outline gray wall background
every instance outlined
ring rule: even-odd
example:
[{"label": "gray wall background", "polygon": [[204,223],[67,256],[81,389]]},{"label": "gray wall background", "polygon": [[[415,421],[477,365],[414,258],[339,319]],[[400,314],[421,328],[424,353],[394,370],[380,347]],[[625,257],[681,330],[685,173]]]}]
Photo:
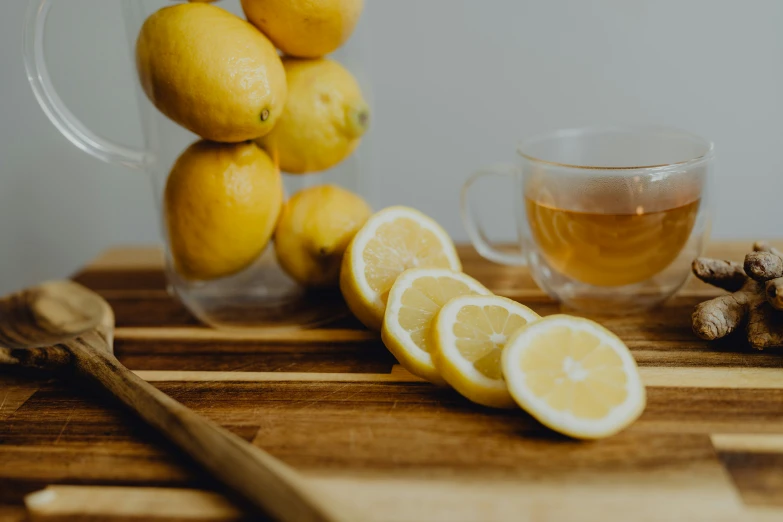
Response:
[{"label": "gray wall background", "polygon": [[[778,204],[783,194],[783,2],[775,0],[367,0],[362,23],[363,44],[370,58],[365,73],[371,82],[375,116],[367,153],[380,205],[405,204],[421,208],[441,222],[458,241],[466,239],[458,217],[458,188],[470,172],[487,164],[512,160],[516,141],[555,128],[617,122],[666,124],[681,127],[714,140],[718,157],[713,203],[716,212],[712,237],[749,239],[780,236],[783,231]],[[0,12],[0,292],[43,279],[64,276],[110,245],[160,241],[150,184],[144,175],[92,159],[71,146],[45,119],[27,84],[21,56],[24,0],[4,0]],[[100,133],[129,144],[141,144],[134,89],[135,83],[117,0],[59,0],[53,9],[48,55],[55,84],[75,114]],[[509,205],[499,192],[488,217],[499,237],[512,237]]]}]

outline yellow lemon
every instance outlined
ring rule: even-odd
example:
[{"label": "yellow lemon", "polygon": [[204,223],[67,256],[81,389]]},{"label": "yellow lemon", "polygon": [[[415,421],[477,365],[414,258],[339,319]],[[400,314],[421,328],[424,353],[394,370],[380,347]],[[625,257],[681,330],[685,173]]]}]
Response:
[{"label": "yellow lemon", "polygon": [[344,160],[357,146],[368,125],[369,119],[369,108],[363,99],[359,86],[351,74],[337,62],[326,59],[307,60],[287,58],[283,61],[288,83],[288,99],[283,114],[274,129],[258,142],[278,161],[282,171],[298,174],[325,170]]},{"label": "yellow lemon", "polygon": [[143,24],[136,44],[136,64],[143,90],[158,109],[172,120],[205,139],[223,142],[237,142],[257,138],[268,133],[282,113],[286,97],[285,73],[276,50],[270,41],[249,23],[218,7],[205,3],[183,3],[163,8],[152,14]]},{"label": "yellow lemon", "polygon": [[502,356],[503,373],[511,395],[519,405],[543,424],[559,432],[576,438],[593,439],[612,435],[632,423],[643,411],[646,401],[646,394],[634,359],[627,347],[617,336],[602,326],[590,320],[564,315],[554,315],[527,325],[509,339]]},{"label": "yellow lemon", "polygon": [[191,145],[177,160],[168,178],[164,196],[165,218],[175,269],[185,279],[205,280],[228,276],[244,269],[260,256],[271,237],[283,203],[283,193],[281,175],[267,154],[253,143],[223,144],[201,140]]},{"label": "yellow lemon", "polygon": [[403,367],[412,373],[436,384],[445,384],[444,380],[432,361],[431,327],[435,316],[443,305],[454,297],[473,294],[488,295],[492,293],[477,281],[463,273],[441,268],[415,268],[404,271],[396,280],[390,289],[381,332],[382,339],[385,345]]},{"label": "yellow lemon", "polygon": [[340,267],[343,255],[351,239],[371,215],[372,211],[365,201],[358,195],[334,185],[319,185],[299,191],[285,204],[275,231],[275,246],[277,258],[282,268],[293,278],[305,286],[336,286],[339,281]]},{"label": "yellow lemon", "polygon": [[342,45],[351,35],[363,9],[363,0],[242,0],[242,7],[249,21],[266,34],[278,48],[288,55],[309,58],[321,57],[332,52]]},{"label": "yellow lemon", "polygon": [[419,211],[406,207],[397,206],[384,209],[373,215],[354,237],[344,255],[340,275],[340,289],[352,313],[367,327],[377,331],[381,330],[389,292],[397,277],[409,268],[445,268],[455,271],[461,271],[461,263],[453,243],[446,232],[433,220]]},{"label": "yellow lemon", "polygon": [[466,295],[449,300],[438,312],[431,329],[431,350],[433,362],[443,379],[469,400],[486,406],[506,408],[515,406],[502,374],[501,355],[508,339],[520,328],[539,319],[539,315],[527,307],[504,297],[480,295]]}]

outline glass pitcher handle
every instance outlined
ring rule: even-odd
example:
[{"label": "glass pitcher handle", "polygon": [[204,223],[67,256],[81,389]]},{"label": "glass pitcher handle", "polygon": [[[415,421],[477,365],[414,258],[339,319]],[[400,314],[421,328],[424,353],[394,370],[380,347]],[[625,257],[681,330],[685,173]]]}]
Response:
[{"label": "glass pitcher handle", "polygon": [[74,145],[85,152],[105,162],[121,164],[131,168],[142,169],[148,164],[148,153],[118,144],[97,135],[85,126],[65,105],[54,88],[49,75],[44,54],[45,23],[53,0],[29,0],[25,21],[23,51],[25,66],[29,83],[39,104],[53,125]]},{"label": "glass pitcher handle", "polygon": [[503,265],[518,266],[527,264],[527,260],[523,253],[511,253],[502,251],[493,245],[480,221],[477,217],[476,207],[478,203],[470,190],[481,178],[492,177],[506,178],[512,182],[518,174],[518,168],[512,165],[496,165],[473,173],[464,184],[461,191],[461,201],[460,210],[464,227],[473,245],[481,256],[489,260]]}]

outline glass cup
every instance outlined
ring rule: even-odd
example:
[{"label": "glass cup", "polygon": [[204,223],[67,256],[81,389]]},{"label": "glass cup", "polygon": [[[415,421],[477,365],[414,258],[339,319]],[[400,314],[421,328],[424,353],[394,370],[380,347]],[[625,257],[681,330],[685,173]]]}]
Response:
[{"label": "glass cup", "polygon": [[[649,308],[672,296],[689,277],[691,261],[701,254],[709,233],[708,187],[713,163],[713,144],[699,137],[681,130],[656,126],[619,126],[562,130],[526,141],[517,148],[519,165],[492,167],[473,174],[463,186],[461,208],[465,228],[474,246],[483,257],[500,264],[528,266],[536,283],[551,296],[568,307],[593,313],[631,313]],[[512,195],[518,239],[509,249],[492,243],[486,230],[486,213],[493,210],[492,199],[481,196],[477,183],[499,175],[513,183]]]},{"label": "glass cup", "polygon": [[[170,169],[181,153],[199,137],[171,121],[155,108],[137,83],[136,94],[143,135],[144,148],[139,150],[116,143],[92,131],[70,112],[53,87],[44,58],[45,22],[52,6],[68,8],[51,0],[29,0],[27,15],[24,46],[25,64],[32,89],[43,110],[59,131],[77,147],[98,159],[146,172],[151,180],[165,244],[166,271],[169,288],[199,320],[212,326],[227,328],[278,328],[309,327],[331,321],[349,313],[336,289],[314,290],[303,287],[286,274],[277,262],[274,245],[271,241],[255,262],[235,274],[208,280],[188,280],[176,271],[165,223],[164,192]],[[299,175],[283,175],[284,191],[289,195],[301,189],[323,184],[335,184],[360,195],[372,206],[375,198],[373,178],[368,170],[367,143],[366,134],[357,149],[345,160],[326,171]],[[368,63],[361,22],[349,42],[327,58],[337,61],[352,73],[361,87],[365,100],[369,102],[369,92],[363,66]],[[137,36],[143,23],[149,15],[161,8],[173,4],[170,0],[121,0],[123,19],[131,58],[134,54]],[[244,19],[238,0],[227,0],[216,4]],[[269,156],[276,162],[277,155],[274,150],[267,150]],[[132,58],[128,66],[136,68]]]}]

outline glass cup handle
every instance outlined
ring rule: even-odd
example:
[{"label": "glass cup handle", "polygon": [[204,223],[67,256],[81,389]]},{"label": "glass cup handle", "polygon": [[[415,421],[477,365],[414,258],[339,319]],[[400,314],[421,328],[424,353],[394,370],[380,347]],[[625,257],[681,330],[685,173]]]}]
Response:
[{"label": "glass cup handle", "polygon": [[500,264],[514,266],[527,265],[527,260],[523,253],[518,254],[500,251],[493,245],[480,221],[477,217],[476,208],[478,203],[472,195],[471,190],[474,184],[482,178],[491,177],[509,178],[512,182],[518,174],[518,168],[512,165],[497,165],[473,173],[464,184],[461,191],[461,198],[460,211],[464,227],[473,245],[481,256],[489,260]]},{"label": "glass cup handle", "polygon": [[23,54],[28,80],[39,104],[50,121],[70,142],[83,151],[105,162],[121,164],[131,168],[142,169],[148,164],[148,153],[142,150],[138,150],[115,143],[94,133],[72,114],[58,95],[51,81],[46,64],[44,53],[44,45],[45,23],[53,0],[30,0],[27,9],[24,31]]}]

